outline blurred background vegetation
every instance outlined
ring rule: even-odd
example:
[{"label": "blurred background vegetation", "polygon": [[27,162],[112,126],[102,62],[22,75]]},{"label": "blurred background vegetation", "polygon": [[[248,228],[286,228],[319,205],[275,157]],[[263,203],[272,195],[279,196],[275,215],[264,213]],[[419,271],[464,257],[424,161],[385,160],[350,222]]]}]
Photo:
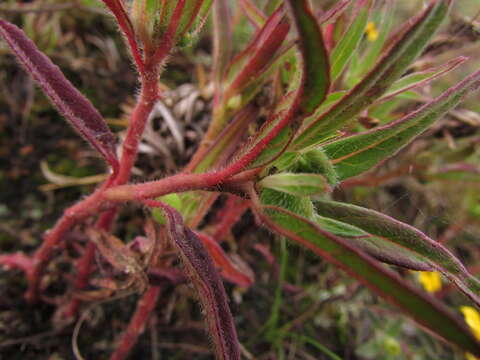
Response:
[{"label": "blurred background vegetation", "polygon": [[[464,359],[464,354],[456,352],[431,336],[347,276],[296,246],[274,238],[265,231],[253,231],[254,216],[247,214],[235,228],[227,246],[237,252],[255,271],[256,284],[247,290],[228,286],[241,342],[252,359],[356,359],[444,360]],[[101,161],[67,125],[16,62],[4,43],[0,43],[0,252],[31,251],[39,245],[42,235],[71,203],[91,191],[104,177],[105,170]],[[335,191],[335,197],[379,210],[417,227],[453,250],[474,274],[479,272],[480,246],[480,102],[478,96],[471,98],[439,122],[398,156],[365,175],[347,181]],[[114,131],[122,136],[138,86],[128,55],[113,21],[97,0],[45,0],[23,1],[3,0],[0,4],[0,15],[22,27],[38,46],[53,59],[72,82],[87,96],[106,118]],[[184,164],[194,150],[208,123],[211,98],[208,81],[211,58],[211,42],[208,25],[192,47],[181,49],[171,59],[162,79],[166,103],[179,123],[179,133],[158,119],[154,119],[141,148],[140,160],[134,176],[138,179],[157,178],[173,172]],[[60,269],[58,278],[48,279],[50,299],[35,307],[28,306],[21,297],[26,285],[22,273],[0,271],[0,359],[71,359],[72,325],[57,324],[53,319],[55,295],[63,292],[70,263],[66,258],[55,265]],[[399,117],[480,67],[480,0],[457,0],[448,21],[412,69],[418,70],[442,64],[457,56],[467,56],[471,59],[445,76],[397,101],[385,103],[374,108],[355,126],[362,128],[374,126],[379,122]],[[191,289],[183,285],[165,292],[158,306],[159,310],[131,358],[174,359],[210,359],[211,355],[200,312]],[[115,340],[127,323],[135,302],[134,296],[93,307],[79,334],[79,344],[86,359],[107,359]],[[121,216],[117,233],[128,239],[134,236],[144,214],[139,209],[126,209]],[[254,31],[232,0],[236,50],[241,50]],[[394,28],[418,12],[426,0],[395,1]],[[467,300],[446,285],[434,293],[457,311]],[[382,32],[380,10],[384,2],[379,0],[371,20],[378,31]],[[348,74],[336,86],[347,86],[356,79]],[[397,270],[420,286],[417,274]],[[335,1],[314,1],[315,5],[328,9]],[[358,53],[373,45],[366,35]],[[178,135],[183,136],[186,146],[179,146]]]}]

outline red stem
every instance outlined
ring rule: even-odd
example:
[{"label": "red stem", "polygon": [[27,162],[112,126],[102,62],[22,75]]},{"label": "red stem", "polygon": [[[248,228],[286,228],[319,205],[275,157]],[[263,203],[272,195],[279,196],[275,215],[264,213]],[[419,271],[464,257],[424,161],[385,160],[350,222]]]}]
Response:
[{"label": "red stem", "polygon": [[99,202],[103,189],[101,188],[89,197],[66,210],[53,229],[45,234],[44,240],[41,246],[34,254],[32,259],[33,263],[33,269],[31,270],[29,287],[25,295],[26,299],[31,302],[36,301],[41,277],[46,264],[59,243],[65,235],[76,223],[80,219],[84,218],[90,214],[92,208],[99,209]]},{"label": "red stem", "polygon": [[132,55],[136,64],[137,68],[142,76],[146,75],[145,74],[145,65],[143,60],[141,51],[139,50],[134,29],[129,17],[123,5],[122,1],[116,0],[102,0],[108,7],[112,12],[117,20],[120,27],[126,38],[132,53]]},{"label": "red stem", "polygon": [[120,340],[120,344],[110,358],[112,360],[121,360],[126,359],[139,337],[144,331],[145,327],[150,315],[154,309],[160,294],[161,288],[157,286],[151,286],[138,302],[136,310],[127,329]]},{"label": "red stem", "polygon": [[[131,121],[123,147],[122,155],[120,163],[120,169],[117,176],[113,180],[109,179],[106,183],[88,198],[66,210],[63,216],[52,230],[46,234],[44,241],[41,246],[35,253],[33,257],[34,267],[31,274],[31,281],[25,297],[32,303],[36,300],[38,291],[39,283],[46,263],[50,258],[55,248],[69,230],[79,221],[91,215],[105,205],[103,201],[103,193],[112,186],[125,184],[129,179],[131,171],[137,155],[139,143],[149,116],[153,107],[159,96],[158,77],[155,70],[149,72],[150,75],[143,78],[141,94],[137,105],[132,114]],[[86,252],[78,264],[79,279],[77,280],[77,284],[84,288],[88,282],[88,278],[91,271],[92,261],[94,253],[92,246],[88,246]],[[105,215],[113,219],[114,215]],[[71,305],[75,308],[79,305]]]},{"label": "red stem", "polygon": [[[77,291],[83,291],[88,285],[90,276],[94,269],[94,259],[96,248],[95,243],[89,240],[84,253],[77,263],[77,276],[74,283],[74,289]],[[117,208],[114,208],[102,214],[97,223],[96,228],[108,231],[110,230],[117,212]],[[67,304],[65,315],[68,318],[75,316],[82,301],[77,297],[73,297],[68,305]]]},{"label": "red stem", "polygon": [[179,23],[183,14],[183,10],[186,2],[186,0],[178,0],[177,5],[170,19],[169,24],[167,30],[164,35],[161,43],[156,50],[154,54],[149,61],[149,65],[156,66],[162,63],[166,56],[170,53],[172,49],[175,44],[176,35]]},{"label": "red stem", "polygon": [[242,216],[249,207],[250,201],[238,197],[234,195],[230,195],[224,208],[221,212],[223,215],[220,222],[217,224],[216,229],[212,237],[219,242],[223,240],[228,234],[231,230],[233,226],[237,223]]},{"label": "red stem", "polygon": [[132,168],[136,159],[138,151],[138,146],[142,136],[149,116],[156,102],[159,98],[158,73],[155,69],[151,69],[148,75],[143,78],[141,94],[136,106],[131,116],[131,122],[128,129],[126,138],[123,144],[119,174],[114,183],[116,185],[120,185],[124,184],[129,180]]}]

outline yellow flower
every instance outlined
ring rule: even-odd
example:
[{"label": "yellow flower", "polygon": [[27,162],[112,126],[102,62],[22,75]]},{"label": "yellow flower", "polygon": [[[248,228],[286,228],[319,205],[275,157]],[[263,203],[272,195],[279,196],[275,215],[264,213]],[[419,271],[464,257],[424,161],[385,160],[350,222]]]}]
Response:
[{"label": "yellow flower", "polygon": [[474,356],[475,355],[469,354],[471,353],[466,353],[465,356],[466,360],[479,360],[479,358]]},{"label": "yellow flower", "polygon": [[468,306],[459,307],[465,318],[466,323],[467,323],[473,332],[473,333],[478,340],[480,340],[480,314],[475,308]]},{"label": "yellow flower", "polygon": [[418,277],[420,282],[423,286],[426,291],[432,293],[436,292],[440,290],[441,290],[442,286],[440,274],[437,272],[433,272],[421,271],[423,272],[419,272]]},{"label": "yellow flower", "polygon": [[[471,329],[475,337],[480,341],[480,314],[475,308],[468,306],[461,306],[460,310],[464,316],[466,322]],[[469,353],[466,353],[465,356],[467,360],[480,360],[479,358]]]},{"label": "yellow flower", "polygon": [[367,37],[368,41],[373,42],[378,38],[379,34],[379,32],[374,23],[375,22],[368,22],[368,23],[365,30]]}]

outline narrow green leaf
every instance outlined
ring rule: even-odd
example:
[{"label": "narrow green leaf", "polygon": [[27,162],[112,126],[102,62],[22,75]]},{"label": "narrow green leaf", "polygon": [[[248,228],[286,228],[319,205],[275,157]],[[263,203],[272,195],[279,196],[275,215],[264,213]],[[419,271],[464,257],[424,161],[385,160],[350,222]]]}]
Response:
[{"label": "narrow green leaf", "polygon": [[330,83],[329,76],[329,68],[327,54],[324,45],[321,31],[315,19],[309,9],[306,0],[298,1],[289,0],[289,9],[300,37],[299,44],[299,61],[301,65],[298,70],[301,75],[301,81],[296,89],[286,94],[280,103],[260,130],[258,135],[247,145],[246,149],[238,160],[230,165],[229,169],[234,169],[264,166],[279,157],[287,148],[305,116],[314,111],[322,102],[327,94]]},{"label": "narrow green leaf", "polygon": [[357,4],[360,8],[353,21],[347,30],[333,50],[331,54],[331,75],[333,80],[337,79],[344,69],[350,58],[357,48],[364,34],[365,30],[367,24],[372,3],[370,0],[361,4]]},{"label": "narrow green leaf", "polygon": [[292,18],[299,36],[299,47],[302,54],[302,60],[304,63],[305,71],[303,75],[304,88],[300,105],[305,114],[311,114],[323,102],[329,90],[330,84],[330,69],[327,50],[326,50],[321,29],[312,13],[306,0],[290,0],[285,3],[288,4],[289,12]]},{"label": "narrow green leaf", "polygon": [[[296,108],[296,104],[298,103],[298,90],[294,93],[287,93],[282,100],[277,106],[273,113],[269,118],[262,126],[259,130],[258,135],[252,140],[250,145],[247,145],[245,153],[249,153],[254,149],[260,146],[273,132],[276,129],[283,123],[291,122],[294,115],[293,111],[288,109]],[[259,153],[251,163],[250,167],[259,167],[267,164],[275,159],[285,150],[294,134],[293,130],[291,126],[286,125],[270,140],[267,146]]]},{"label": "narrow green leaf", "polygon": [[342,91],[338,91],[330,93],[327,97],[312,115],[308,116],[302,123],[302,127],[306,127],[309,124],[317,119],[321,114],[335,103],[340,99],[346,94],[346,90],[340,90]]},{"label": "narrow green leaf", "polygon": [[380,97],[405,71],[412,62],[421,52],[442,22],[447,14],[451,1],[445,0],[432,1],[430,6],[403,32],[401,37],[389,48],[384,56],[367,76],[332,107],[299,133],[293,144],[293,149],[300,150],[312,147],[329,137],[349,122],[355,119],[356,115]]},{"label": "narrow green leaf", "polygon": [[259,215],[268,227],[281,235],[285,236],[303,245],[330,262],[340,267],[391,303],[397,305],[419,323],[435,334],[466,351],[470,352],[476,355],[480,355],[480,345],[474,336],[460,318],[454,314],[443,304],[429,295],[419,291],[399,277],[396,273],[382,266],[369,256],[349,245],[346,241],[319,228],[316,224],[289,211],[273,206],[263,206],[259,211]]},{"label": "narrow green leaf", "polygon": [[480,87],[480,71],[477,71],[433,100],[412,113],[387,125],[331,142],[323,147],[327,155],[334,164],[340,180],[354,176],[366,171],[394,154],[429,127],[436,120],[459,103],[464,96]]},{"label": "narrow green leaf", "polygon": [[411,254],[412,259],[423,259],[424,262],[443,274],[451,281],[466,295],[480,307],[480,299],[477,294],[480,290],[480,282],[468,272],[461,262],[447,249],[442,245],[415,228],[376,211],[349,204],[323,200],[321,200],[315,203],[316,210],[320,215],[353,225],[367,232],[380,238],[376,245],[389,253],[391,257],[396,257],[395,248],[389,249],[389,242],[398,245],[402,247]]},{"label": "narrow green leaf", "polygon": [[423,86],[454,69],[461,64],[465,62],[468,58],[460,56],[452,60],[451,60],[444,64],[421,71],[416,72],[401,78],[394,83],[389,89],[387,93],[378,100],[377,103],[389,100],[398,95],[406,92],[412,89]]},{"label": "narrow green leaf", "polygon": [[264,188],[272,189],[289,194],[299,196],[309,196],[323,194],[329,191],[329,187],[324,176],[319,175],[299,173],[281,173],[268,176],[261,180],[258,185]]},{"label": "narrow green leaf", "polygon": [[267,19],[266,15],[254,4],[252,0],[240,0],[239,3],[243,11],[249,20],[257,29],[263,27]]},{"label": "narrow green leaf", "polygon": [[422,271],[434,271],[435,269],[429,264],[425,262],[424,258],[392,242],[379,237],[373,236],[359,228],[347,223],[326,217],[316,215],[313,220],[323,229],[335,235],[340,236],[348,242],[352,246],[365,252],[376,259],[383,262],[413,270]]}]

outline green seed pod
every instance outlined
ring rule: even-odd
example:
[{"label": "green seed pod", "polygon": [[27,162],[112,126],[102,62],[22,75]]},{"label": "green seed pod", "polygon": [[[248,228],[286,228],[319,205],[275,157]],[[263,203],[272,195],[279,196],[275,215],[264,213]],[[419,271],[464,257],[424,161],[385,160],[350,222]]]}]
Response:
[{"label": "green seed pod", "polygon": [[401,347],[398,341],[392,337],[388,336],[386,336],[383,340],[383,346],[387,354],[393,357],[400,355],[401,351]]},{"label": "green seed pod", "polygon": [[266,188],[261,191],[260,198],[262,205],[268,205],[277,206],[290,211],[298,215],[303,216],[307,218],[312,218],[314,213],[314,209],[313,205],[311,201],[308,197],[304,196],[296,196],[271,189]]},{"label": "green seed pod", "polygon": [[338,178],[337,174],[333,165],[322,149],[314,149],[302,155],[299,160],[297,165],[296,172],[312,173],[324,175],[331,186],[335,186],[338,182]]}]

